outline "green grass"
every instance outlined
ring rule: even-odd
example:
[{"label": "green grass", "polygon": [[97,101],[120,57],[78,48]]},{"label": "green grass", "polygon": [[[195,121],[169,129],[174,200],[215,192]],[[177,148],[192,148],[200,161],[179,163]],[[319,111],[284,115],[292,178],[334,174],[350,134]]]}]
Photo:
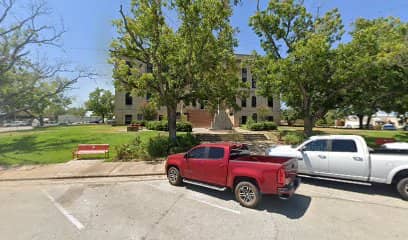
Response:
[{"label": "green grass", "polygon": [[[375,147],[375,140],[378,138],[393,138],[397,140],[397,141],[408,142],[408,131],[393,131],[371,130],[349,129],[322,128],[314,128],[314,135],[328,135],[326,134],[334,135],[332,134],[341,135],[359,135],[365,138],[369,146]],[[284,127],[282,126],[278,128],[281,131],[296,131],[302,133],[304,128],[300,127]]]},{"label": "green grass", "polygon": [[57,163],[67,162],[72,159],[72,150],[79,144],[84,144],[88,143],[101,144],[103,143],[110,144],[110,160],[114,158],[116,153],[114,147],[129,142],[139,135],[142,141],[146,141],[149,137],[159,134],[154,131],[130,132],[126,132],[126,127],[112,127],[108,125],[87,125],[85,126],[70,126],[42,128],[26,131],[0,133],[0,165],[40,164]]}]

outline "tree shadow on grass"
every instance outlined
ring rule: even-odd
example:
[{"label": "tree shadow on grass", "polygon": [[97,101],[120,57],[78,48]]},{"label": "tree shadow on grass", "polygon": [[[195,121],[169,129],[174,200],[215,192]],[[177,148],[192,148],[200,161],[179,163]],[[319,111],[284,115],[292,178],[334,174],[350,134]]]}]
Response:
[{"label": "tree shadow on grass", "polygon": [[[288,218],[293,219],[297,219],[301,218],[305,214],[309,207],[311,202],[311,197],[299,194],[294,194],[290,199],[286,200],[281,199],[276,196],[268,195],[263,195],[261,203],[259,205],[255,210],[260,211],[266,211],[270,213],[274,213],[286,216]],[[227,201],[236,201],[233,192],[229,190],[222,192],[206,188],[187,184],[184,186],[188,189],[201,193],[214,197]]]}]

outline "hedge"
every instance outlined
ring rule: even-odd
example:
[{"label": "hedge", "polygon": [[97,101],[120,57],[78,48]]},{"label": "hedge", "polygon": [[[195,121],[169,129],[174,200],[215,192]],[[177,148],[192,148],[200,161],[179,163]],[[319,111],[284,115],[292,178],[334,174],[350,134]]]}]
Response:
[{"label": "hedge", "polygon": [[[147,129],[151,130],[164,131],[168,131],[168,125],[167,121],[148,121],[146,125]],[[189,122],[177,122],[176,125],[176,130],[180,132],[191,132],[192,130],[192,124]]]},{"label": "hedge", "polygon": [[272,122],[268,122],[264,121],[266,122],[259,122],[250,124],[247,128],[252,131],[259,131],[276,130],[277,128],[277,127],[276,123]]}]

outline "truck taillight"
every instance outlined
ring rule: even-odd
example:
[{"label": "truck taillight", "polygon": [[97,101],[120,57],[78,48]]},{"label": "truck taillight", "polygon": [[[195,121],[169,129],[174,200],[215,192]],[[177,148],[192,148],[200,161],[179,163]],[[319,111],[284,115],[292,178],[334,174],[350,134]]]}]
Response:
[{"label": "truck taillight", "polygon": [[278,171],[278,175],[277,179],[278,177],[277,181],[279,185],[285,185],[286,179],[285,170],[284,168],[280,168]]}]

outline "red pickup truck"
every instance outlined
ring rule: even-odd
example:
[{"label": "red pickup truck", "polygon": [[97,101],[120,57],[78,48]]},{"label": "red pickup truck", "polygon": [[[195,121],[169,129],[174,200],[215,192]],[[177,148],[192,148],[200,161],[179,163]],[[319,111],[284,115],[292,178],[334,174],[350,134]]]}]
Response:
[{"label": "red pickup truck", "polygon": [[300,180],[297,176],[297,160],[289,157],[276,157],[256,155],[250,155],[248,148],[245,144],[228,143],[210,143],[199,145],[193,148],[186,153],[176,154],[168,156],[166,164],[166,171],[169,182],[173,185],[180,185],[184,182],[185,183],[197,185],[221,191],[229,189],[233,190],[236,198],[242,206],[253,208],[257,206],[260,201],[263,194],[276,194],[285,199],[289,198],[294,192],[299,185]]}]

